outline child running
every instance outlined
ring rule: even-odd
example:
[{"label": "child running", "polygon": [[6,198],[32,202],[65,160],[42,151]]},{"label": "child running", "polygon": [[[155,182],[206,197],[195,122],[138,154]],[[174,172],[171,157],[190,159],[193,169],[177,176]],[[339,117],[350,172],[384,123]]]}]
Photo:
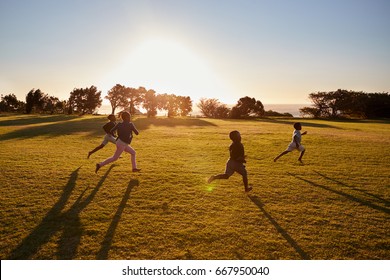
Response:
[{"label": "child running", "polygon": [[111,133],[117,131],[118,137],[116,141],[116,145],[117,149],[112,157],[108,158],[104,161],[96,164],[95,174],[103,166],[113,162],[117,160],[124,151],[131,155],[132,171],[134,172],[138,172],[142,169],[137,169],[136,158],[136,153],[134,149],[130,145],[133,137],[132,133],[134,132],[137,136],[139,133],[134,124],[130,120],[130,114],[127,112],[123,112],[121,115],[123,122],[119,123],[111,129]]},{"label": "child running", "polygon": [[88,160],[92,154],[105,147],[105,145],[109,142],[116,144],[116,135],[110,131],[115,127],[116,123],[116,119],[115,115],[112,114],[107,117],[109,120],[103,127],[103,128],[106,133],[102,143],[98,146],[93,149],[93,150],[88,152],[88,158],[87,156]]},{"label": "child running", "polygon": [[294,123],[294,125],[293,125],[295,129],[293,133],[292,140],[286,150],[276,157],[274,158],[274,162],[276,162],[279,158],[288,153],[291,152],[296,149],[299,151],[300,151],[300,155],[298,159],[302,164],[302,158],[305,152],[305,148],[301,143],[302,135],[306,135],[308,131],[303,131],[305,132],[301,133],[301,129],[302,129],[301,123]]},{"label": "child running", "polygon": [[227,179],[236,172],[242,175],[244,185],[246,193],[252,190],[252,186],[248,186],[248,182],[247,173],[244,163],[246,163],[244,150],[244,146],[241,142],[241,136],[239,131],[231,131],[229,135],[230,139],[234,142],[229,146],[230,157],[226,164],[225,173],[212,176],[208,179],[208,183],[210,183],[216,179]]}]

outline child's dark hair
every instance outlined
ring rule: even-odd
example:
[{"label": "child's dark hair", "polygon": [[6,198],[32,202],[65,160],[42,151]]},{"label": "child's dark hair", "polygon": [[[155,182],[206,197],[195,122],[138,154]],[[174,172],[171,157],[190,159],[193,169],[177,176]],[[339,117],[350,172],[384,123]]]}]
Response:
[{"label": "child's dark hair", "polygon": [[125,111],[121,113],[121,117],[123,121],[124,120],[130,121],[130,113],[129,113]]},{"label": "child's dark hair", "polygon": [[237,137],[238,134],[239,136],[239,131],[235,130],[236,131],[231,131],[229,134],[229,138],[233,141],[235,141]]},{"label": "child's dark hair", "polygon": [[115,121],[116,119],[115,115],[111,114],[107,117],[110,121]]},{"label": "child's dark hair", "polygon": [[295,129],[297,129],[301,128],[301,123],[297,122],[298,123],[294,123],[294,125],[293,125]]}]

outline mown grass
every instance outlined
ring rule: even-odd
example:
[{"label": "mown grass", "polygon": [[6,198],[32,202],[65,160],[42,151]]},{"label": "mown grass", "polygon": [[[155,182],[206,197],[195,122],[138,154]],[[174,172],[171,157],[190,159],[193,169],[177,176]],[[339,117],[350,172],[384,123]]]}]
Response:
[{"label": "mown grass", "polygon": [[[329,121],[302,119],[303,129],[309,133],[302,138],[307,150],[303,166],[297,162],[298,153],[287,154],[275,164],[272,159],[285,149],[291,138],[292,124],[297,119],[225,120],[197,119],[136,118],[135,122],[141,134],[134,138],[132,146],[136,149],[140,173],[132,173],[129,159],[127,155],[110,166],[103,167],[98,174],[94,173],[95,163],[112,155],[116,147],[110,144],[87,159],[87,153],[101,142],[103,135],[101,127],[107,120],[102,116],[73,117],[65,116],[28,116],[0,115],[0,192],[1,226],[0,245],[1,259],[390,259],[390,121]],[[206,183],[207,178],[224,170],[230,143],[228,132],[236,129],[241,132],[246,151],[249,180],[254,189],[249,195],[245,194],[240,176],[235,174],[229,180]]]}]

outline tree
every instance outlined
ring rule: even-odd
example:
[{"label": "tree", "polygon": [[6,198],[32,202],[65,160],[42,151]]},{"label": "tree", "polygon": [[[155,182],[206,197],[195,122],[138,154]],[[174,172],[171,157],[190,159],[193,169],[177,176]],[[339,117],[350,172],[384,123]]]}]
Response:
[{"label": "tree", "polygon": [[80,89],[75,88],[70,94],[69,100],[69,104],[71,109],[71,112],[75,111],[81,114],[91,114],[95,111],[97,107],[100,107],[102,102],[101,95],[101,91],[98,91],[95,86],[91,86],[90,88]]},{"label": "tree", "polygon": [[344,91],[340,90],[332,92],[321,92],[313,93],[309,94],[309,98],[314,104],[315,110],[308,107],[303,108],[302,113],[307,114],[311,114],[316,117],[330,117],[334,118],[338,116],[342,109],[343,103],[342,99],[346,99],[346,95]]},{"label": "tree", "polygon": [[197,106],[200,110],[202,114],[206,117],[213,118],[215,117],[215,112],[217,107],[220,106],[220,101],[219,103],[218,99],[213,99],[201,98]]},{"label": "tree", "polygon": [[333,97],[335,99],[334,103],[336,103],[337,109],[336,113],[333,113],[334,109],[330,106],[332,108],[332,112],[331,117],[335,118],[340,116],[345,117],[351,117],[366,118],[366,105],[365,94],[362,92],[348,91],[339,89],[335,92],[330,93]]},{"label": "tree", "polygon": [[21,111],[24,109],[25,105],[25,103],[21,101],[18,100],[15,94],[9,94],[4,96],[2,95],[1,94],[0,109],[0,113],[1,111],[8,112],[12,112]]},{"label": "tree", "polygon": [[131,115],[135,115],[136,111],[137,111],[137,107],[141,104],[142,100],[142,94],[145,90],[145,88],[141,88],[141,86],[139,89],[128,87],[126,87],[125,92],[125,97],[127,101],[127,105],[129,109],[129,111]]},{"label": "tree", "polygon": [[188,96],[178,96],[177,99],[179,107],[180,115],[181,116],[187,116],[192,110],[192,101],[190,97]]},{"label": "tree", "polygon": [[317,108],[311,107],[304,107],[299,109],[301,115],[303,116],[307,116],[311,117],[318,118],[321,116],[320,112]]},{"label": "tree", "polygon": [[267,110],[269,111],[265,111],[264,116],[267,117],[291,117],[292,119],[293,115],[290,113],[281,113],[271,110]]},{"label": "tree", "polygon": [[29,114],[35,109],[35,111],[39,112],[42,110],[43,104],[43,99],[44,93],[39,89],[36,90],[32,89],[26,96],[26,113]]},{"label": "tree", "polygon": [[231,113],[231,109],[227,107],[228,106],[224,104],[220,104],[215,110],[214,114],[214,118],[224,119],[229,117],[230,113]]},{"label": "tree", "polygon": [[162,110],[166,110],[167,112],[168,117],[172,117],[177,116],[179,107],[178,104],[177,100],[177,96],[173,94],[169,94],[165,93],[164,94],[158,95],[158,109]]},{"label": "tree", "polygon": [[199,104],[198,102],[197,106],[205,117],[214,118],[227,118],[229,115],[231,110],[224,104],[220,103],[218,99],[211,99],[201,98]]},{"label": "tree", "polygon": [[300,109],[302,114],[312,116],[318,118],[329,118],[350,117],[367,118],[388,117],[390,114],[390,97],[388,93],[367,93],[339,89],[336,91],[311,93],[309,96],[313,103],[313,107],[307,107]]},{"label": "tree", "polygon": [[390,118],[390,95],[387,93],[370,93],[365,96],[364,104],[365,102],[365,113],[367,118]]},{"label": "tree", "polygon": [[55,103],[54,109],[56,113],[65,113],[66,105],[67,102],[63,100],[61,101],[59,101]]},{"label": "tree", "polygon": [[42,99],[43,99],[43,113],[48,113],[52,114],[57,113],[63,113],[64,111],[64,101],[60,101],[57,97],[46,95],[44,95]]},{"label": "tree", "polygon": [[362,93],[338,89],[337,91],[333,91],[323,94],[322,102],[324,102],[323,107],[328,109],[325,112],[328,117],[332,118],[336,118],[342,116],[347,116],[360,114],[359,112],[363,108],[359,108],[359,103],[358,101]]},{"label": "tree", "polygon": [[[329,116],[329,107],[327,103],[327,99],[328,100],[326,96],[328,94],[325,92],[316,92],[318,93],[313,93],[309,94],[309,98],[312,102],[314,104],[314,108],[317,110],[313,110],[312,113],[316,113],[315,114],[316,117],[320,117]],[[305,108],[306,112],[310,112],[310,110],[306,109]]]},{"label": "tree", "polygon": [[122,85],[118,84],[116,84],[113,88],[109,90],[107,95],[105,98],[109,100],[110,104],[111,104],[112,112],[111,114],[115,114],[115,110],[118,108],[122,108],[126,107],[127,103],[126,96],[126,87]]},{"label": "tree", "polygon": [[240,98],[235,106],[232,108],[231,115],[232,118],[246,118],[251,116],[260,117],[264,116],[264,107],[262,103],[254,98],[251,98],[247,96],[246,97]]},{"label": "tree", "polygon": [[29,114],[32,112],[34,105],[34,89],[30,90],[26,96],[26,113]]},{"label": "tree", "polygon": [[147,110],[147,117],[154,117],[157,115],[158,105],[158,99],[154,90],[147,90],[143,95],[143,108]]}]

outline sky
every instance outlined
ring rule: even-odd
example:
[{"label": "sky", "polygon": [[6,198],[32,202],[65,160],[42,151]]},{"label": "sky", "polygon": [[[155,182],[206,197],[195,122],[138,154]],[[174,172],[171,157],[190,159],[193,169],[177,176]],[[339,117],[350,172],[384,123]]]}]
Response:
[{"label": "sky", "polygon": [[309,104],[308,95],[313,92],[343,89],[370,92],[390,92],[390,0],[297,0],[293,1],[271,0],[106,0],[0,0],[0,95],[14,94],[22,101],[31,89],[39,89],[45,93],[66,100],[73,89],[95,86],[102,91],[102,98],[116,84],[137,88],[141,86],[162,93],[190,96],[195,102],[201,98],[215,98],[226,104],[235,104],[240,97],[248,96],[253,97],[265,104]]}]

